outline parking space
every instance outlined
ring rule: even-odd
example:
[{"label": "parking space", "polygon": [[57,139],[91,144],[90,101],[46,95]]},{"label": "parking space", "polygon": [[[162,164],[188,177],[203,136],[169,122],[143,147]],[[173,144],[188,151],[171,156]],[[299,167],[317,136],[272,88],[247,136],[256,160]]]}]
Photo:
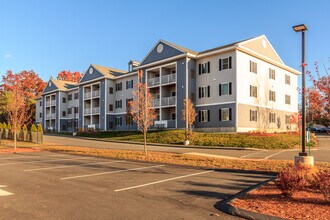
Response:
[{"label": "parking space", "polygon": [[120,160],[39,152],[35,153],[16,155],[0,155],[0,184],[7,187],[0,189],[12,194],[0,197],[0,219],[78,219],[98,219],[102,218],[119,219],[134,219],[138,218],[147,219],[203,219],[207,218],[230,219],[235,219],[234,217],[221,213],[213,207],[215,203],[247,187],[271,177],[267,175],[243,172],[208,170],[189,167],[184,167]]}]

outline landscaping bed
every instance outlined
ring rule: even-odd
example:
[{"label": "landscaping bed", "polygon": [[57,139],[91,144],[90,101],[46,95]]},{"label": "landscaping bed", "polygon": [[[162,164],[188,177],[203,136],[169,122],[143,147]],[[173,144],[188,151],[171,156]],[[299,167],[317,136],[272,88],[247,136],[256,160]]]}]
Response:
[{"label": "landscaping bed", "polygon": [[[291,134],[287,133],[271,134],[242,133],[217,133],[195,132],[190,136],[190,145],[202,146],[225,147],[239,147],[248,148],[271,149],[290,149],[299,146],[301,138],[299,134]],[[78,133],[78,136],[85,137],[99,138],[113,140],[122,141],[143,142],[143,134],[136,132],[127,132],[114,131],[110,132],[82,132]],[[152,131],[147,134],[147,141],[150,143],[175,144],[182,144],[185,139],[185,134],[184,130],[168,130],[164,131]],[[315,135],[312,135],[310,146],[312,147],[316,146],[316,140]]]},{"label": "landscaping bed", "polygon": [[270,183],[264,186],[252,191],[245,196],[238,199],[233,200],[230,204],[238,208],[250,211],[283,218],[290,219],[299,219],[324,220],[329,218],[330,214],[330,203],[326,201],[322,195],[317,190],[308,189],[295,193],[292,197],[288,197],[284,196],[274,183]]}]

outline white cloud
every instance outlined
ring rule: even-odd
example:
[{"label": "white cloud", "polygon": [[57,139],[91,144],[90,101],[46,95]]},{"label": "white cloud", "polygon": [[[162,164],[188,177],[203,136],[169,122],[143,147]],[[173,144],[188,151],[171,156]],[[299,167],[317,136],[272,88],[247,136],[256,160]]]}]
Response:
[{"label": "white cloud", "polygon": [[7,59],[13,58],[13,55],[9,54],[5,54],[4,57]]}]

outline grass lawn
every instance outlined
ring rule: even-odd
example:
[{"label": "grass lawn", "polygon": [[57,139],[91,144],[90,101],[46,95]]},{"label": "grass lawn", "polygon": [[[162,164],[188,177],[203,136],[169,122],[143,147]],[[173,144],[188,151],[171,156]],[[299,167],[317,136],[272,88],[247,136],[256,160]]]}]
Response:
[{"label": "grass lawn", "polygon": [[[236,133],[215,133],[195,132],[190,139],[190,144],[200,146],[227,147],[259,148],[262,149],[287,149],[297,147],[300,143],[300,135],[294,134],[258,134]],[[152,131],[147,134],[147,141],[150,143],[175,144],[182,144],[185,138],[185,132],[182,130],[168,130],[164,131]],[[78,136],[85,137],[89,137],[106,139],[122,141],[143,142],[143,135],[138,132],[127,132],[113,131],[111,132],[78,133]],[[312,140],[311,145],[312,147],[316,146],[316,141],[315,136],[312,136]]]}]

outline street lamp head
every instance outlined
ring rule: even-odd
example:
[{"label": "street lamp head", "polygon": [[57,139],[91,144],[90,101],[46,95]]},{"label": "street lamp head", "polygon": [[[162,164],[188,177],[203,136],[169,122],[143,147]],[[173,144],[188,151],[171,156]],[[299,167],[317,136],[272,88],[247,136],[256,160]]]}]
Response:
[{"label": "street lamp head", "polygon": [[301,25],[297,25],[292,27],[295,32],[300,32],[308,30],[307,26],[304,24],[299,24]]}]

